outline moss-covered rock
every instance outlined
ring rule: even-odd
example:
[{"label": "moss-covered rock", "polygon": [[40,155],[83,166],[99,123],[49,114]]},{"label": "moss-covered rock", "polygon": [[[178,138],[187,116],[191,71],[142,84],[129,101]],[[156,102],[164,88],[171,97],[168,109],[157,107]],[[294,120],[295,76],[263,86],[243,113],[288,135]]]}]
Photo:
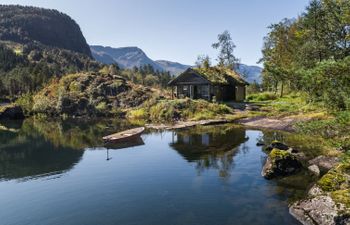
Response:
[{"label": "moss-covered rock", "polygon": [[349,210],[350,212],[350,189],[346,189],[344,190],[338,190],[331,193],[332,200],[333,198],[335,202],[344,204]]},{"label": "moss-covered rock", "polygon": [[285,176],[293,174],[300,170],[302,166],[300,162],[298,161],[296,157],[289,152],[277,149],[273,149],[270,153],[263,168],[262,172],[262,176],[266,178],[267,179],[271,179],[275,177],[281,176]]},{"label": "moss-covered rock", "polygon": [[307,199],[296,202],[290,208],[291,214],[304,224],[323,224],[327,225],[350,224],[350,161],[347,155],[344,155],[340,163],[330,170],[310,189]]},{"label": "moss-covered rock", "polygon": [[326,174],[317,182],[323,191],[334,191],[340,189],[341,189],[342,186],[346,185],[346,183],[347,179],[345,175],[336,170],[331,170]]}]

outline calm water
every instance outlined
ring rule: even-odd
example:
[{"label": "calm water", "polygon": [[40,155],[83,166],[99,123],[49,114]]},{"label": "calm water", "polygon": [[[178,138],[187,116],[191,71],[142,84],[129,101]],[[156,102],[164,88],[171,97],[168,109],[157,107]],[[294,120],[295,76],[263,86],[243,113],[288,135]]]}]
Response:
[{"label": "calm water", "polygon": [[300,224],[288,214],[288,202],[304,193],[305,188],[310,184],[305,173],[284,179],[269,181],[262,178],[260,174],[266,154],[255,144],[259,138],[272,139],[281,134],[276,133],[266,133],[229,126],[219,126],[188,129],[175,132],[146,132],[141,139],[123,145],[103,146],[99,138],[104,134],[129,127],[126,123],[115,121],[84,122],[80,121],[63,123],[34,120],[28,120],[21,123],[3,123],[0,127],[0,225],[88,225],[93,224],[116,225],[199,224],[203,225],[246,224],[287,225]]}]

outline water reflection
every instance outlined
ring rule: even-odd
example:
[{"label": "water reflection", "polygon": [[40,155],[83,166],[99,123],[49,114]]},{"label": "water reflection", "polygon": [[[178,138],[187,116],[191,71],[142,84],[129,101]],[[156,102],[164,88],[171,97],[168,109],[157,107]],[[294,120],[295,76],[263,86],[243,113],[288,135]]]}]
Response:
[{"label": "water reflection", "polygon": [[[2,208],[0,217],[3,224],[73,224],[166,224],[171,220],[173,224],[267,224],[272,225],[283,224],[294,225],[298,223],[287,213],[288,199],[304,192],[306,187],[300,186],[305,179],[305,173],[279,180],[267,181],[261,177],[261,158],[267,156],[256,144],[257,138],[274,138],[273,134],[257,131],[248,130],[230,125],[201,127],[181,130],[160,132],[146,131],[140,138],[128,143],[117,143],[105,145],[100,138],[107,134],[130,128],[129,124],[124,121],[103,120],[95,121],[48,121],[31,119],[19,124],[6,124],[0,131],[0,200]],[[121,151],[113,150],[122,148],[126,149]],[[289,141],[293,138],[285,137]],[[198,171],[198,177],[194,171]]]},{"label": "water reflection", "polygon": [[234,157],[238,151],[238,147],[247,140],[245,130],[242,128],[231,126],[210,126],[206,127],[198,127],[190,129],[174,131],[172,134],[172,141],[169,145],[174,149],[188,161],[196,163],[196,167],[198,174],[202,174],[206,169],[215,169],[219,171],[219,176],[224,177],[229,177],[233,166],[234,166]]},{"label": "water reflection", "polygon": [[[103,146],[103,142],[101,137],[107,133],[130,126],[125,121],[91,121],[87,122],[82,120],[69,121],[33,119],[28,119],[24,121],[1,121],[0,126],[0,179],[10,180],[13,179],[29,179],[56,174],[61,174],[73,168],[81,159],[84,153],[84,148]],[[136,144],[141,144],[139,140]]]},{"label": "water reflection", "polygon": [[[5,179],[5,180],[25,178],[32,179],[41,176],[46,176],[56,174],[61,174],[71,169],[81,158],[84,152],[80,151],[76,151],[69,148],[56,147],[52,145],[52,143],[42,139],[38,139],[28,136],[24,136],[22,134],[11,138],[6,142],[0,144],[0,179]],[[0,137],[8,137],[12,135],[7,135],[2,131],[0,131]]]}]

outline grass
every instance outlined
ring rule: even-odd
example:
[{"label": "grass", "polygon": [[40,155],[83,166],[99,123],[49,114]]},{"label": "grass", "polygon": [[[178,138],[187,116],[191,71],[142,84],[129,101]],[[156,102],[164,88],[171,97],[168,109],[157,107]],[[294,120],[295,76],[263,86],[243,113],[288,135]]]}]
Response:
[{"label": "grass", "polygon": [[141,120],[146,118],[148,117],[148,113],[145,108],[140,108],[138,109],[132,110],[128,112],[128,118],[131,119],[141,119]]},{"label": "grass", "polygon": [[182,120],[192,120],[196,121],[197,120],[212,119],[217,118],[224,117],[230,114],[233,114],[233,110],[229,107],[223,104],[213,103],[203,100],[179,99],[174,100],[163,100],[147,102],[140,107],[127,113],[127,118],[140,119],[147,119],[153,122],[172,122]]},{"label": "grass", "polygon": [[247,99],[248,101],[261,107],[261,111],[264,112],[265,116],[273,117],[277,117],[294,116],[299,115],[305,117],[323,117],[326,113],[325,108],[320,105],[314,103],[308,102],[305,95],[301,93],[292,93],[279,98],[271,92],[262,92],[264,93],[253,94],[248,96]]},{"label": "grass", "polygon": [[261,93],[251,94],[247,96],[247,100],[251,102],[255,102],[268,101],[277,99],[277,97],[274,93],[268,92],[265,92]]}]

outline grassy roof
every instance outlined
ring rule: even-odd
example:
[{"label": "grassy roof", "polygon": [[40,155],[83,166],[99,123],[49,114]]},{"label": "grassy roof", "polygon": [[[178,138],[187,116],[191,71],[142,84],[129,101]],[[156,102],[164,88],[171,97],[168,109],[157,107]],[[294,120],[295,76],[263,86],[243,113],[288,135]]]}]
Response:
[{"label": "grassy roof", "polygon": [[233,70],[226,68],[215,66],[217,67],[203,68],[194,68],[192,69],[198,73],[198,74],[202,76],[208,80],[212,83],[217,84],[227,84],[229,83],[228,78],[230,77],[234,79],[237,83],[242,84],[247,84],[247,83],[238,73]]}]

